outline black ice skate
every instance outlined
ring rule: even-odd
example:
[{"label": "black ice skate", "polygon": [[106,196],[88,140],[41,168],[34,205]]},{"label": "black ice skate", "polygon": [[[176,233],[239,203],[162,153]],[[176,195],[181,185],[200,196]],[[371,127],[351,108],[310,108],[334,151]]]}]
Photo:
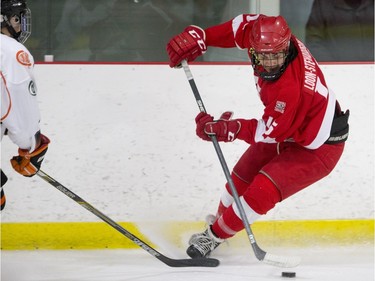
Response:
[{"label": "black ice skate", "polygon": [[189,241],[189,245],[190,245],[186,251],[187,254],[192,258],[197,258],[208,257],[212,251],[220,245],[225,240],[219,238],[214,235],[211,229],[210,225],[204,232],[195,234],[191,237]]}]

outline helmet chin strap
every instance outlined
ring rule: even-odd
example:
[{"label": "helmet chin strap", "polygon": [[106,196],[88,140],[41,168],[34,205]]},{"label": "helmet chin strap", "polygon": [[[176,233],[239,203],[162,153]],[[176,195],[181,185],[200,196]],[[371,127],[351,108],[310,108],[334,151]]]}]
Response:
[{"label": "helmet chin strap", "polygon": [[277,70],[273,72],[266,72],[258,73],[261,78],[267,81],[274,81],[278,79],[283,73],[284,72],[286,67],[285,62],[284,63],[278,70]]},{"label": "helmet chin strap", "polygon": [[16,32],[14,28],[11,25],[7,25],[6,27],[10,34],[14,39],[18,40],[19,36],[20,36],[21,32]]}]

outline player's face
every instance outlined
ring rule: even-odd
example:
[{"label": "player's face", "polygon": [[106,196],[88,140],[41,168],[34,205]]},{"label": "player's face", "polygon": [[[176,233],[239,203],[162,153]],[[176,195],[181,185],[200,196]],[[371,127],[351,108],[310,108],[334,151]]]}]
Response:
[{"label": "player's face", "polygon": [[15,15],[16,16],[11,17],[10,22],[12,26],[16,32],[20,32],[21,30],[21,21],[19,17]]},{"label": "player's face", "polygon": [[280,52],[278,53],[259,53],[257,54],[257,58],[259,62],[260,66],[261,64],[267,72],[272,72],[277,70],[280,69],[284,62],[286,57],[286,53],[284,52]]}]

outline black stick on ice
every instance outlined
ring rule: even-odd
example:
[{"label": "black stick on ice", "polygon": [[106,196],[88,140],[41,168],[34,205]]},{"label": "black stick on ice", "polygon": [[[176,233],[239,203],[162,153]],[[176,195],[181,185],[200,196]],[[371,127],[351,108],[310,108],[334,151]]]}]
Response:
[{"label": "black stick on ice", "polygon": [[[215,135],[210,136],[218,157],[231,191],[235,202],[239,210],[241,219],[243,223],[245,228],[251,245],[255,255],[258,260],[271,265],[282,267],[294,267],[299,265],[301,259],[298,257],[292,257],[280,256],[268,253],[261,249],[257,243],[249,223],[245,212],[240,200],[229,170],[222,152],[219,144],[217,140]],[[198,107],[201,112],[206,112],[206,110],[196,85],[192,74],[189,66],[186,60],[183,60],[181,64],[183,68],[192,90],[196,100]]]},{"label": "black stick on ice", "polygon": [[125,229],[120,225],[101,212],[95,208],[90,204],[74,193],[41,170],[37,171],[37,175],[53,186],[64,194],[71,199],[92,213],[111,226],[130,240],[147,252],[165,264],[171,267],[215,267],[219,265],[219,260],[210,258],[190,259],[173,259],[166,256],[162,254],[130,232]]}]

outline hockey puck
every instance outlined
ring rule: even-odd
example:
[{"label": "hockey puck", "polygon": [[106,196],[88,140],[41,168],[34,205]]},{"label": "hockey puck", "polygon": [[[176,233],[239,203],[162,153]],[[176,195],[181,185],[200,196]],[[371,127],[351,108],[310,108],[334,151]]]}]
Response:
[{"label": "hockey puck", "polygon": [[295,272],[282,272],[282,276],[281,274],[282,277],[293,278],[297,275],[296,274]]}]

